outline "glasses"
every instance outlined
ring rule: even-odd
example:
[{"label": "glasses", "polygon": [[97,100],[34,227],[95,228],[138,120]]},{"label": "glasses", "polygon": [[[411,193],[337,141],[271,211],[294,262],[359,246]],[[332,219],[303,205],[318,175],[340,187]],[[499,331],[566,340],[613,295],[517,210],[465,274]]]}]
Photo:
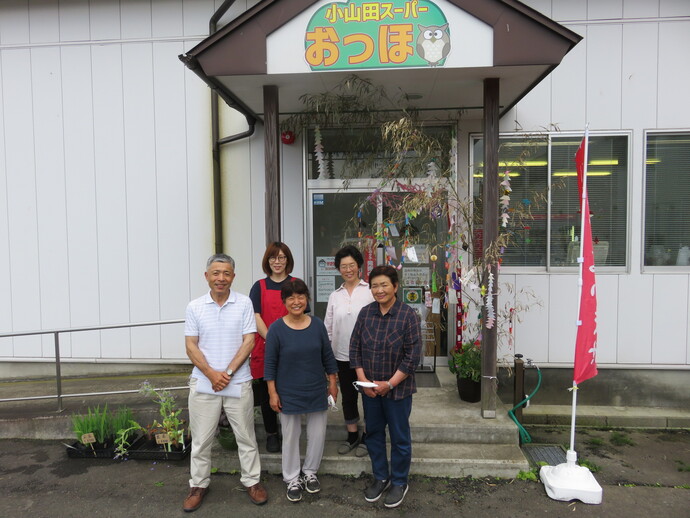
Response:
[{"label": "glasses", "polygon": [[269,263],[273,263],[278,262],[282,263],[287,261],[287,257],[285,255],[281,255],[281,256],[270,257],[269,259]]},{"label": "glasses", "polygon": [[356,263],[348,264],[342,264],[342,262],[339,268],[342,271],[355,270],[359,267],[358,266]]}]

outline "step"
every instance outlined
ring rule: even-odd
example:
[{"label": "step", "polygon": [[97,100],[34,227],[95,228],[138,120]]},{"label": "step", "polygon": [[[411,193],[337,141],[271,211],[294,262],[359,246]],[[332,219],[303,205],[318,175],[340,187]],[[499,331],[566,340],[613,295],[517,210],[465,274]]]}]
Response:
[{"label": "step", "polygon": [[[455,444],[451,446],[445,443],[424,443],[418,444],[413,442],[413,456],[410,473],[435,477],[463,477],[467,476],[513,478],[520,471],[529,470],[529,464],[517,444]],[[358,476],[363,473],[371,473],[371,464],[368,457],[355,458],[354,453],[339,456],[337,449],[341,441],[327,440],[325,446],[319,473]],[[227,451],[214,442],[212,457],[214,468],[223,473],[236,472],[240,470],[239,460],[236,452]],[[275,474],[281,474],[281,453],[266,453],[264,446],[260,444],[260,451],[262,470]],[[305,452],[305,446],[302,440],[301,452]]]}]

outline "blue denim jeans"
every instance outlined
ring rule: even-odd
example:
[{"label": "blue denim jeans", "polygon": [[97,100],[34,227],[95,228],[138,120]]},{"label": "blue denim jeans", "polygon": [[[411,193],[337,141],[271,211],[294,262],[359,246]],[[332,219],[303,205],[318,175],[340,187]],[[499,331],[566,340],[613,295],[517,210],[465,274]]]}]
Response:
[{"label": "blue denim jeans", "polygon": [[[393,485],[407,485],[412,454],[409,418],[412,406],[412,395],[400,400],[394,400],[384,397],[371,398],[363,396],[363,404],[366,426],[366,444],[372,464],[373,475],[378,480],[390,479]],[[388,427],[391,444],[391,450],[390,471],[386,448],[386,427]]]}]

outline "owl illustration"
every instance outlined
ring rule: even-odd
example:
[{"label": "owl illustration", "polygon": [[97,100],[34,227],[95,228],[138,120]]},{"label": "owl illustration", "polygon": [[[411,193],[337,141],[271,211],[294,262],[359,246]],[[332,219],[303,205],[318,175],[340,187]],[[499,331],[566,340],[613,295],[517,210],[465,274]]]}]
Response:
[{"label": "owl illustration", "polygon": [[448,24],[441,26],[426,26],[418,25],[419,33],[416,44],[417,53],[420,57],[428,62],[430,67],[434,67],[449,54],[451,46],[448,30]]}]

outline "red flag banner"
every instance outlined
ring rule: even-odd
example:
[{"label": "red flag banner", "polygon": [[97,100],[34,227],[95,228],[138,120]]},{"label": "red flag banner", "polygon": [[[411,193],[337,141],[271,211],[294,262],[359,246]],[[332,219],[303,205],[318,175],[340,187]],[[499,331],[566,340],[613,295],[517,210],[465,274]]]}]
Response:
[{"label": "red flag banner", "polygon": [[574,365],[574,383],[578,384],[597,375],[596,355],[597,343],[597,335],[596,318],[597,308],[595,270],[589,206],[586,190],[585,146],[588,144],[586,136],[576,154],[576,161],[578,176],[578,184],[581,198],[583,198],[582,209],[583,213],[581,238],[583,255],[581,272],[582,280]]}]

